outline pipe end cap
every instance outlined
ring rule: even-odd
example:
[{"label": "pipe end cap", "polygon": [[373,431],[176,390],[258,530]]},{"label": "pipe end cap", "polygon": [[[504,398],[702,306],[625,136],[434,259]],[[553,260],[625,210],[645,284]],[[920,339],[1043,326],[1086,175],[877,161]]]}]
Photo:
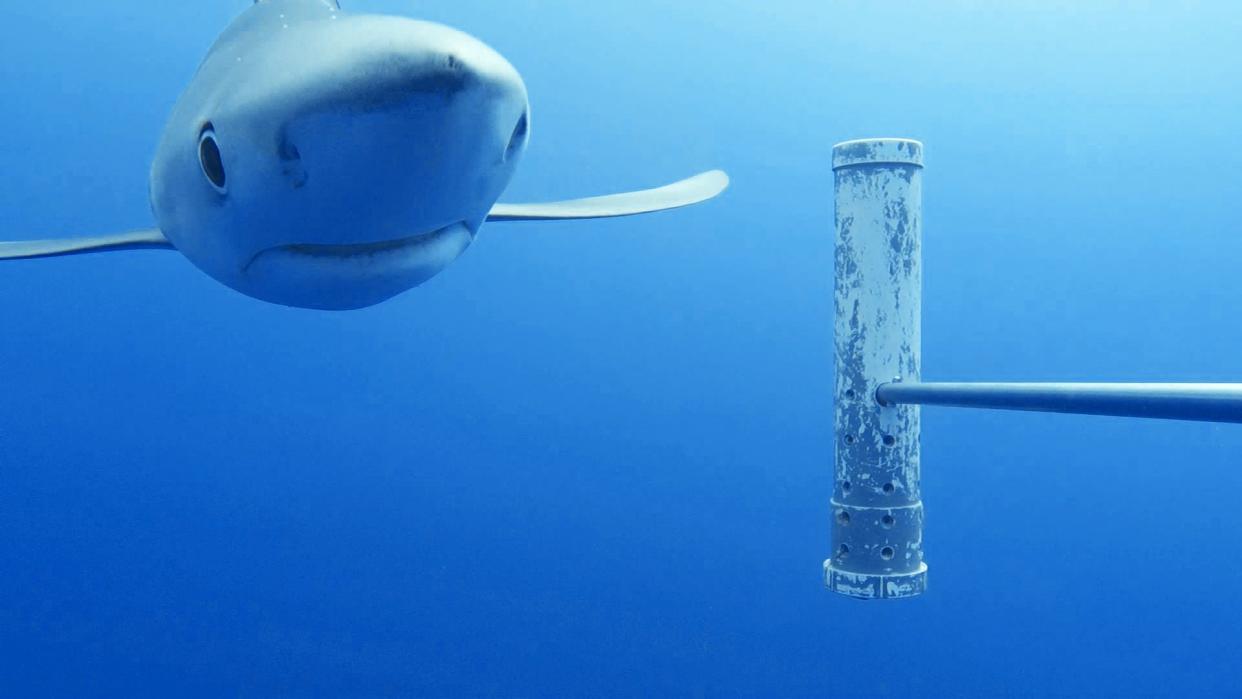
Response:
[{"label": "pipe end cap", "polygon": [[917,140],[897,138],[871,138],[846,141],[835,145],[833,149],[833,170],[852,166],[875,164],[908,165],[923,167],[923,144]]},{"label": "pipe end cap", "polygon": [[843,570],[832,565],[832,558],[824,562],[825,585],[833,592],[858,599],[894,599],[918,596],[926,591],[927,564],[920,564],[917,570],[907,573],[885,574],[862,574]]}]

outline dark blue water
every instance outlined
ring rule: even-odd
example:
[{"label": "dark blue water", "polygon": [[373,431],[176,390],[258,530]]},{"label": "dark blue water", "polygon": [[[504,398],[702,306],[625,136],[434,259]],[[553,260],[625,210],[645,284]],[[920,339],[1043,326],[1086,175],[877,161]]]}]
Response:
[{"label": "dark blue water", "polygon": [[[551,199],[650,186],[721,165],[735,177],[725,198],[701,207],[628,221],[492,225],[460,262],[425,286],[371,310],[332,315],[266,305],[220,287],[174,253],[126,253],[0,265],[0,697],[430,696],[503,697],[1237,696],[1242,682],[1239,427],[929,409],[924,412],[924,489],[931,590],[918,600],[861,603],[823,590],[831,482],[831,144],[851,137],[904,136],[926,142],[924,368],[928,379],[1091,380],[1240,380],[1242,76],[1242,8],[1231,2],[826,3],[344,0],[347,9],[407,13],[455,25],[488,41],[523,71],[534,107],[533,142],[507,200]],[[165,116],[214,36],[249,2],[8,2],[0,29],[1,239],[107,232],[150,225],[145,173]]]}]

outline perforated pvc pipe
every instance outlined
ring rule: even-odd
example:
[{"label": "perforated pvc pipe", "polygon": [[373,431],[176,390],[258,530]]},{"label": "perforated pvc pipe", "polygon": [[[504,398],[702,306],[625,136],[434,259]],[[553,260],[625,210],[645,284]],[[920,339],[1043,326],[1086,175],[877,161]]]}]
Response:
[{"label": "perforated pvc pipe", "polygon": [[921,213],[922,143],[901,139],[875,139],[844,142],[834,148],[836,223],[835,276],[835,484],[832,500],[832,556],[824,562],[825,580],[831,591],[858,598],[897,598],[918,595],[926,589],[926,569],[922,548],[923,514],[920,489],[919,446],[919,409],[917,405],[880,405],[874,398],[880,384],[920,380],[921,248]]}]

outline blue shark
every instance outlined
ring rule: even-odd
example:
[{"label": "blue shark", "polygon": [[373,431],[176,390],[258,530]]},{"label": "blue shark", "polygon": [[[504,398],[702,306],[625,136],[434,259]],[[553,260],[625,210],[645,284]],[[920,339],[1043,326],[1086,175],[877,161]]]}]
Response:
[{"label": "blue shark", "polygon": [[486,222],[574,220],[635,215],[697,204],[721,194],[730,182],[725,172],[715,170],[655,189],[548,203],[498,204],[525,152],[532,128],[528,91],[519,73],[504,57],[478,39],[444,25],[402,17],[345,13],[336,0],[257,0],[219,36],[173,109],[157,148],[150,172],[150,202],[157,228],[110,235],[0,243],[0,261],[138,249],[175,250],[216,281],[255,299],[288,306],[330,310],[359,309],[377,304],[428,281],[458,258],[471,245]]}]

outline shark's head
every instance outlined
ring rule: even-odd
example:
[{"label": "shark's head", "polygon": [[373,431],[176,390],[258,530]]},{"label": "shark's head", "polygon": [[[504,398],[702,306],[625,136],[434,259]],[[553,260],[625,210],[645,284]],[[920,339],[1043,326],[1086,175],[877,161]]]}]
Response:
[{"label": "shark's head", "polygon": [[151,173],[151,204],[165,237],[193,263],[218,280],[252,297],[292,306],[327,309],[359,308],[377,303],[431,278],[463,252],[510,180],[530,133],[527,94],[519,74],[504,58],[475,38],[441,25],[404,18],[345,15],[330,0],[262,0],[222,35],[178,104],[162,138]]}]

